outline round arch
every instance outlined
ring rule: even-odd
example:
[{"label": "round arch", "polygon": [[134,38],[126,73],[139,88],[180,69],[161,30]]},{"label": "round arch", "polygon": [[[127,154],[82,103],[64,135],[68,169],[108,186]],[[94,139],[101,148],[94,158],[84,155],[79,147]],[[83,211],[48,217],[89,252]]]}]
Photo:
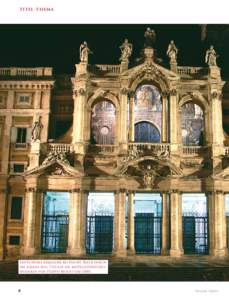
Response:
[{"label": "round arch", "polygon": [[156,126],[151,122],[145,121],[141,121],[136,123],[135,124],[135,142],[148,143],[159,143],[161,138],[160,137],[160,132]]}]

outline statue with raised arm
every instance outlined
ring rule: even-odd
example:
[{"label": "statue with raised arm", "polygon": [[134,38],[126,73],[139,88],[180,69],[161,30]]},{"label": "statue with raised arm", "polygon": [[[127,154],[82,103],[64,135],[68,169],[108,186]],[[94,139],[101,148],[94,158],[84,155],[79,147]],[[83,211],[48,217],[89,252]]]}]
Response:
[{"label": "statue with raised arm", "polygon": [[216,60],[217,56],[213,46],[210,46],[210,50],[209,48],[206,52],[205,58],[205,62],[210,66],[217,66]]},{"label": "statue with raised arm", "polygon": [[40,140],[40,133],[43,126],[42,125],[40,120],[40,116],[39,119],[36,121],[35,122],[32,129],[31,136],[31,142],[36,142],[34,141]]},{"label": "statue with raised arm", "polygon": [[88,56],[89,54],[93,54],[93,52],[88,48],[87,43],[85,40],[80,46],[80,61],[84,63],[87,63],[88,61]]},{"label": "statue with raised arm", "polygon": [[133,47],[133,45],[127,41],[129,40],[127,39],[125,39],[123,44],[120,47],[121,51],[121,55],[120,59],[121,63],[123,61],[128,61],[128,60],[132,53]]},{"label": "statue with raised arm", "polygon": [[177,63],[177,56],[178,50],[173,40],[172,39],[169,45],[166,53],[167,55],[170,59],[170,63]]},{"label": "statue with raised arm", "polygon": [[156,36],[155,31],[151,29],[148,27],[146,30],[144,35],[145,39],[145,45],[143,45],[147,48],[153,48],[153,44],[155,43]]}]

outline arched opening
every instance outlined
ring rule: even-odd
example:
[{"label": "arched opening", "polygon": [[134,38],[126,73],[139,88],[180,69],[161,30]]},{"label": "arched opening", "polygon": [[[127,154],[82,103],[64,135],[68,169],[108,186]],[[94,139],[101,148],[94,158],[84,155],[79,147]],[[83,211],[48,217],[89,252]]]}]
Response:
[{"label": "arched opening", "polygon": [[112,102],[105,100],[101,100],[95,104],[92,109],[91,120],[91,144],[110,145],[115,144],[115,139],[116,111],[115,107]]},{"label": "arched opening", "polygon": [[161,95],[157,87],[151,84],[141,84],[136,90],[135,97],[134,102],[135,100],[134,118],[135,128],[135,142],[148,142],[155,143],[160,142],[160,136],[162,125],[162,108]]},{"label": "arched opening", "polygon": [[140,122],[136,124],[135,125],[135,142],[150,143],[156,143],[160,142],[160,133],[158,129],[152,124],[149,122]]},{"label": "arched opening", "polygon": [[188,102],[181,107],[181,120],[182,138],[182,142],[184,145],[191,146],[203,146],[205,141],[204,119],[204,113],[202,108],[198,105],[192,102]]}]

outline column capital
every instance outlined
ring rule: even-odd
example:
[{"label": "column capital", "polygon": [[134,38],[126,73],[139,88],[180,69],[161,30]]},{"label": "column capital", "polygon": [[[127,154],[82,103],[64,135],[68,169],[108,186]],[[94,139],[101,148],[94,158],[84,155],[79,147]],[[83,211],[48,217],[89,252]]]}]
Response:
[{"label": "column capital", "polygon": [[131,98],[133,98],[135,94],[135,91],[131,90],[128,91],[128,96]]},{"label": "column capital", "polygon": [[169,91],[169,95],[172,96],[177,96],[178,91],[176,90],[178,89],[173,88]]},{"label": "column capital", "polygon": [[129,93],[129,89],[125,87],[123,87],[123,89],[122,87],[120,91],[121,95],[128,95]]},{"label": "column capital", "polygon": [[162,91],[162,93],[161,94],[163,98],[165,98],[169,96],[169,92],[167,91]]}]

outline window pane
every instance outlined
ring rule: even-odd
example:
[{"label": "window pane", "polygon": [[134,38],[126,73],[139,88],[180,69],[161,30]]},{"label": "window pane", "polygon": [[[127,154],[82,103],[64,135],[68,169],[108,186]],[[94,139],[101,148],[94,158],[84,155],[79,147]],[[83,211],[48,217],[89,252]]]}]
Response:
[{"label": "window pane", "polygon": [[22,213],[22,197],[12,197],[11,212],[11,219],[21,219]]},{"label": "window pane", "polygon": [[9,244],[12,245],[19,245],[20,243],[20,236],[10,236],[9,239]]}]

